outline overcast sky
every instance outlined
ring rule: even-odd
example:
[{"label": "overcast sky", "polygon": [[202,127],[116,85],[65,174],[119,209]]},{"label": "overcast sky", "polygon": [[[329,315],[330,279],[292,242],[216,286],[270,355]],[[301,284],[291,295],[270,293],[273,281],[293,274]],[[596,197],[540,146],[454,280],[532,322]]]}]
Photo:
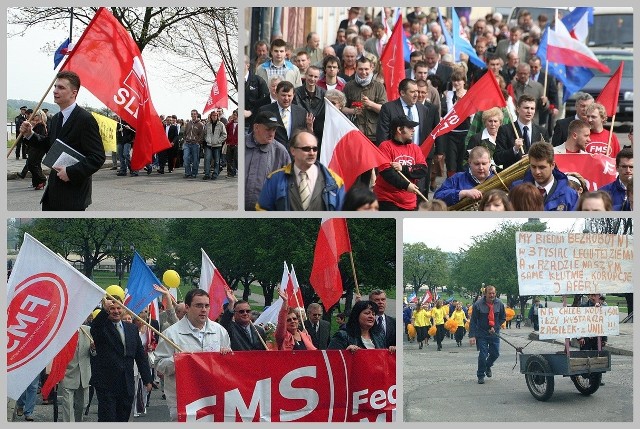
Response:
[{"label": "overcast sky", "polygon": [[[38,102],[52,81],[56,73],[53,68],[53,53],[45,53],[41,50],[47,42],[52,41],[58,46],[68,37],[68,29],[47,30],[32,28],[22,37],[15,36],[7,39],[7,98],[31,100]],[[175,114],[180,118],[189,118],[189,113],[194,108],[201,112],[205,105],[211,90],[211,86],[201,88],[200,91],[188,90],[178,82],[171,82],[167,75],[168,66],[166,61],[151,53],[148,48],[144,50],[142,55],[148,78],[153,103],[158,114]],[[101,109],[105,105],[97,99],[85,88],[81,88],[78,95],[78,103]],[[53,95],[51,90],[44,101],[53,103]],[[78,40],[81,35],[74,32],[74,43]],[[8,33],[12,33],[13,26],[8,26]],[[230,102],[231,111],[236,107]],[[213,73],[210,80],[213,82]]]},{"label": "overcast sky", "polygon": [[[526,222],[527,218],[500,219],[492,218],[478,218],[434,219],[412,218],[403,220],[403,242],[408,243],[425,242],[429,248],[439,247],[444,252],[457,252],[462,248],[466,248],[473,242],[472,238],[497,229],[500,223],[507,221],[518,223]],[[548,231],[557,232],[573,231],[578,232],[583,231],[584,219],[555,219],[541,218],[541,222],[546,222],[548,226]]]}]

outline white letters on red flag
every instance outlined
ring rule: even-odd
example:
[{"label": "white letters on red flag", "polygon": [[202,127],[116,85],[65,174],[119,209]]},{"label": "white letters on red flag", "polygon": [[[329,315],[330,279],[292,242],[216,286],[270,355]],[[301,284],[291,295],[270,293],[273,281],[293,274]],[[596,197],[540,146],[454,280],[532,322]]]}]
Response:
[{"label": "white letters on red flag", "polygon": [[612,117],[616,113],[618,105],[620,88],[624,66],[624,62],[620,60],[620,65],[602,90],[599,96],[597,97],[596,102],[602,104],[605,108],[608,117]]},{"label": "white letters on red flag", "polygon": [[400,82],[405,78],[404,49],[402,38],[403,27],[402,24],[402,16],[400,16],[396,22],[391,36],[385,46],[380,59],[381,66],[383,73],[388,100],[394,100],[400,97],[398,86]]},{"label": "white letters on red flag", "polygon": [[506,102],[496,79],[492,73],[485,73],[467,92],[465,96],[458,100],[449,112],[432,131],[425,141],[420,146],[426,158],[430,151],[436,138],[453,130],[469,116],[479,111],[483,111],[495,107],[506,107]]},{"label": "white letters on red flag", "polygon": [[589,191],[594,191],[614,181],[618,175],[615,166],[615,158],[611,158],[601,154],[555,154],[554,158],[559,170],[563,172],[579,172],[587,182]]},{"label": "white letters on red flag", "polygon": [[209,295],[210,301],[209,319],[216,320],[223,310],[223,305],[226,299],[226,290],[229,286],[218,270],[203,249],[201,249],[202,256],[201,261],[201,272],[199,282],[199,288],[206,291]]},{"label": "white letters on red flag", "polygon": [[354,354],[345,350],[299,351],[293,359],[290,351],[273,351],[269,353],[258,351],[241,351],[226,355],[211,352],[193,353],[176,353],[175,360],[178,421],[189,422],[390,422],[395,420],[397,396],[396,383],[396,355],[386,350],[361,350]]},{"label": "white letters on red flag", "polygon": [[340,257],[343,253],[351,252],[351,246],[347,226],[346,219],[342,218],[332,218],[330,219],[322,219],[315,248],[313,265],[310,277],[310,283],[320,298],[326,311],[339,300],[343,292],[342,281],[338,265]]},{"label": "white letters on red flag", "polygon": [[212,88],[211,93],[203,110],[203,114],[215,108],[228,108],[228,98],[227,81],[224,63],[221,63]]},{"label": "white letters on red flag", "polygon": [[31,236],[25,233],[23,243],[7,284],[7,396],[17,400],[33,379],[60,351],[68,342],[87,317],[104,296],[104,290],[74,268],[68,263]]},{"label": "white letters on red flag", "polygon": [[100,8],[67,58],[61,69],[74,71],[79,75],[83,86],[136,130],[133,155],[131,161],[133,171],[140,169],[151,162],[153,154],[171,147],[160,119],[152,103],[147,76],[140,50],[129,33],[106,8]]},{"label": "white letters on red flag", "polygon": [[358,176],[365,172],[377,167],[388,161],[376,146],[341,112],[325,97],[325,119],[320,160],[322,164],[328,167],[342,178],[346,189],[350,188],[355,182]]}]

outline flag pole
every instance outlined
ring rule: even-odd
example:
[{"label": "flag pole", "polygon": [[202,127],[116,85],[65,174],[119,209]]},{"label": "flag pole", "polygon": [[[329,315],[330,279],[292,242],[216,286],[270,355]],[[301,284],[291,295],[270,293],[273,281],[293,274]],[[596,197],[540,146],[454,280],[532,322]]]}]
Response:
[{"label": "flag pole", "polygon": [[256,333],[262,344],[265,348],[265,350],[269,351],[269,349],[266,344],[266,343],[260,334],[256,327],[252,321],[250,321],[250,325],[252,326]]},{"label": "flag pole", "polygon": [[613,135],[613,130],[615,121],[616,113],[618,112],[614,112],[612,117],[611,124],[610,133],[609,133],[607,149],[606,153],[608,157],[608,155],[611,148],[612,137]]},{"label": "flag pole", "polygon": [[[424,201],[428,201],[428,200],[418,189],[417,193]],[[412,183],[410,180],[399,171],[397,171],[400,176],[404,179],[406,180],[410,183]],[[355,270],[354,271],[355,273]]]},{"label": "flag pole", "polygon": [[91,343],[92,342],[94,341],[90,334],[81,327],[78,329],[85,334],[88,339],[89,339]]},{"label": "flag pole", "polygon": [[300,313],[302,320],[303,324],[302,322],[303,331],[307,331],[306,327],[304,324],[305,319],[304,308],[301,307],[298,299],[297,294],[295,291],[293,291],[294,297],[298,308],[302,308],[302,310]]},{"label": "flag pole", "polygon": [[111,295],[105,292],[106,297],[115,302],[122,308],[136,319],[144,324],[154,332],[160,336],[179,352],[183,352],[183,350],[171,340],[162,333],[152,326],[147,322],[132,311],[122,303]]},{"label": "flag pole", "polygon": [[349,253],[351,266],[353,273],[355,288],[356,294],[359,295],[360,295],[356,272],[355,267],[353,255],[353,253],[351,250]]}]

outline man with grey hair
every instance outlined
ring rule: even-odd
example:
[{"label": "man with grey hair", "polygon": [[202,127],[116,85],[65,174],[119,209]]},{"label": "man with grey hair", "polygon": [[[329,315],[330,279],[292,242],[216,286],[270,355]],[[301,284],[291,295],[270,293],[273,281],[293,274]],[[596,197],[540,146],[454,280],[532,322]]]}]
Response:
[{"label": "man with grey hair", "polygon": [[566,117],[557,121],[553,130],[552,143],[554,147],[560,145],[566,141],[568,137],[569,125],[572,121],[579,119],[587,122],[586,111],[588,106],[594,102],[594,97],[585,92],[578,92],[574,94],[575,101],[576,115]]},{"label": "man with grey hair", "polygon": [[321,305],[317,303],[311,303],[307,308],[307,313],[308,319],[304,321],[304,325],[311,338],[314,345],[317,349],[322,350],[327,349],[330,339],[330,323],[327,321],[322,319],[323,314],[323,310]]},{"label": "man with grey hair", "polygon": [[375,302],[378,306],[378,312],[376,315],[376,324],[383,332],[385,339],[385,347],[396,346],[396,320],[394,317],[386,315],[385,313],[387,302],[386,292],[381,289],[374,289],[369,294],[369,300]]},{"label": "man with grey hair", "polygon": [[[309,32],[306,38],[306,45],[299,51],[304,51],[308,53],[310,63],[313,64],[318,62],[322,60],[322,51],[320,48],[320,36],[315,32]],[[305,73],[301,70],[301,74]]]},{"label": "man with grey hair", "polygon": [[540,123],[540,111],[544,109],[548,109],[548,98],[546,97],[543,85],[536,81],[531,80],[531,69],[529,64],[525,63],[519,63],[516,69],[516,74],[514,80],[511,82],[516,100],[519,100],[522,95],[528,95],[534,98],[536,102],[535,114],[533,120],[536,124],[546,129],[546,122],[543,124]]}]

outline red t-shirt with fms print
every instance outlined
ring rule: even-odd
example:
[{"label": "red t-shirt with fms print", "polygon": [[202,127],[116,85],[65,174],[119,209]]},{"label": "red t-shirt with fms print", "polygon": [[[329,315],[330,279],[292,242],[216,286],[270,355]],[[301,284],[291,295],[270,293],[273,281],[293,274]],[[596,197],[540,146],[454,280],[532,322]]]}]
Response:
[{"label": "red t-shirt with fms print", "polygon": [[620,145],[616,135],[613,134],[610,147],[608,148],[610,132],[606,129],[603,128],[602,132],[596,133],[592,130],[590,136],[591,141],[586,146],[586,153],[602,154],[610,157],[614,159],[620,150]]}]

